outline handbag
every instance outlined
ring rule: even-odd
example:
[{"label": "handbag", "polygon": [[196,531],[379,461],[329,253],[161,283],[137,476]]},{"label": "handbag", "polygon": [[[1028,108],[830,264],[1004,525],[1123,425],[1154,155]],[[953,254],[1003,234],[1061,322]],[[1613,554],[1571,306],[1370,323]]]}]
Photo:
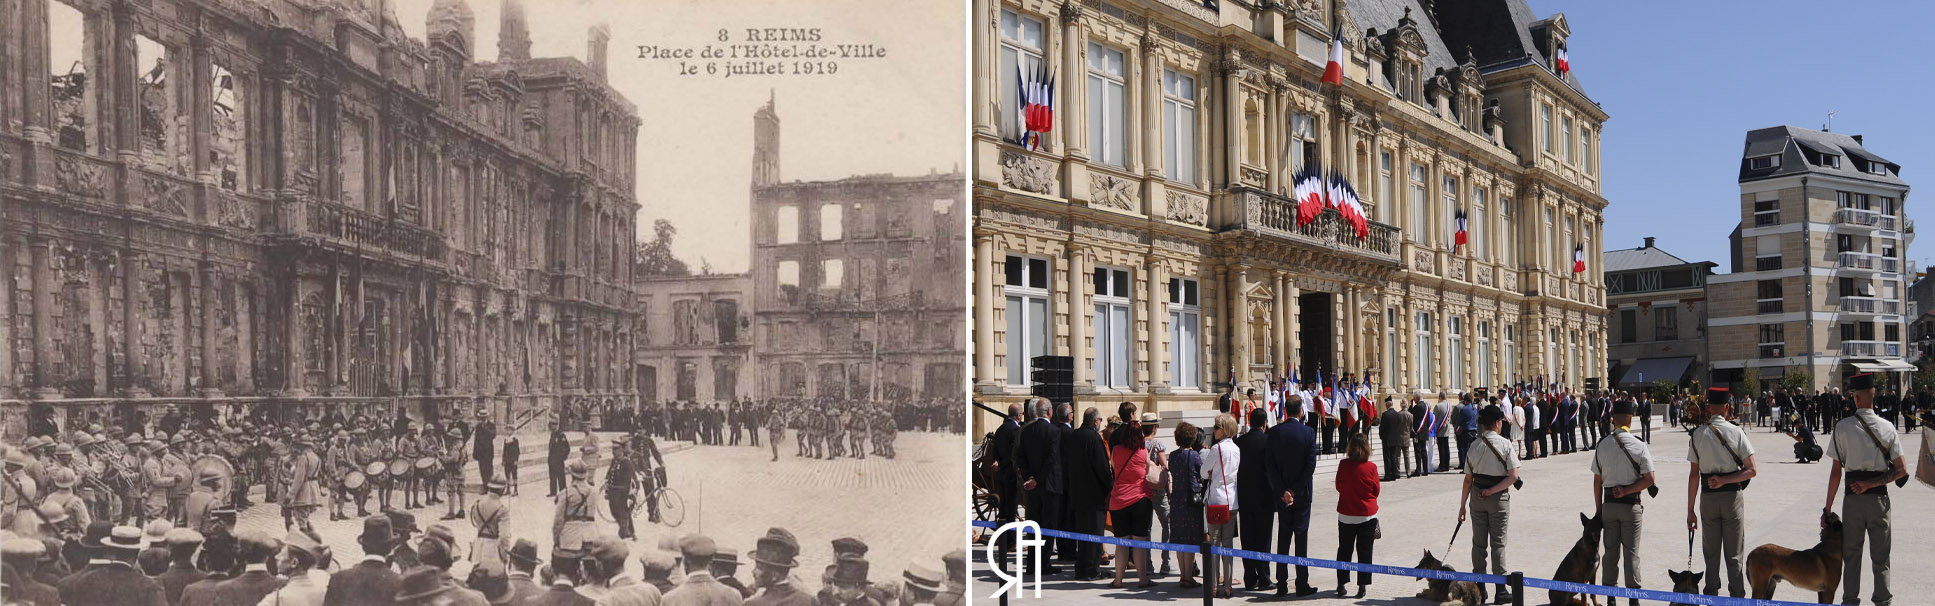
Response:
[{"label": "handbag", "polygon": [[[1205,510],[1206,520],[1210,525],[1217,525],[1228,524],[1231,519],[1231,510],[1228,504],[1208,505]],[[1229,478],[1229,471],[1223,454],[1219,449],[1218,453],[1223,477],[1223,486],[1227,489]]]}]

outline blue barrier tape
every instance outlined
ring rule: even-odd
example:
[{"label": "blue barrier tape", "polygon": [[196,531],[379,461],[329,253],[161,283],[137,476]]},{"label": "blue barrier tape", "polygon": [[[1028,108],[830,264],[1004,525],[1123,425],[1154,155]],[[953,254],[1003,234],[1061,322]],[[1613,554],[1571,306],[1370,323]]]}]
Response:
[{"label": "blue barrier tape", "polygon": [[[1210,554],[1295,565],[1385,575],[1503,585],[1508,579],[1502,575],[1433,570],[1292,556],[1210,546]],[[1542,589],[1704,606],[1814,606],[1810,603],[1725,597],[1598,585],[1525,577],[1522,585],[1527,589]],[[1131,540],[1048,529],[1043,528],[1042,536],[1185,553],[1201,553],[1201,546]],[[971,520],[970,526],[997,530],[1001,525],[992,521]]]}]

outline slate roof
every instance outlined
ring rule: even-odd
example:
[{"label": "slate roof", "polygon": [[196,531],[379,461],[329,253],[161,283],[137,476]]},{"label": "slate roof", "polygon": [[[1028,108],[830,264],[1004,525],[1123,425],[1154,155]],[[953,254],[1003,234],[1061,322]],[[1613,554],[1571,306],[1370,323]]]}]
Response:
[{"label": "slate roof", "polygon": [[1604,251],[1602,272],[1615,272],[1660,267],[1687,265],[1689,262],[1655,247],[1641,247],[1641,248]]},{"label": "slate roof", "polygon": [[[1541,23],[1525,0],[1435,0],[1428,11],[1421,0],[1346,0],[1352,19],[1360,30],[1376,29],[1379,34],[1395,29],[1408,7],[1426,45],[1425,68],[1428,76],[1440,68],[1452,69],[1465,60],[1467,46],[1476,57],[1480,72],[1487,73],[1534,64],[1551,71],[1553,61],[1539,47],[1533,36],[1534,25]],[[1582,94],[1586,93],[1575,72],[1568,72],[1562,79]]]},{"label": "slate roof", "polygon": [[[1749,131],[1746,135],[1739,173],[1739,183],[1803,174],[1821,174],[1905,187],[1906,183],[1898,177],[1900,166],[1868,150],[1848,135],[1783,125]],[[1756,170],[1749,169],[1749,158],[1778,154],[1781,162],[1778,167]],[[1841,155],[1840,166],[1824,166],[1812,163],[1806,153]],[[1870,162],[1888,165],[1888,174],[1880,175],[1864,172],[1863,165]]]}]

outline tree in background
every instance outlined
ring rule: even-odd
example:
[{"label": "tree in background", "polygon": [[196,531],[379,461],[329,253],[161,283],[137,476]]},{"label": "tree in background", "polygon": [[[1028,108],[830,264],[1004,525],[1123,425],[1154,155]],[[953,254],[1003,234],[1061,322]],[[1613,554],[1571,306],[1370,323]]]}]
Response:
[{"label": "tree in background", "polygon": [[1806,396],[1810,392],[1811,376],[1798,369],[1791,368],[1781,376],[1778,382],[1779,387],[1786,393],[1801,396]]},{"label": "tree in background", "polygon": [[654,222],[653,230],[654,236],[651,241],[637,243],[634,262],[635,268],[634,275],[638,277],[678,277],[692,275],[689,266],[673,254],[671,246],[677,234],[676,227],[669,221],[661,218]]},{"label": "tree in background", "polygon": [[1915,362],[1917,369],[1913,376],[1914,384],[1917,389],[1925,389],[1935,385],[1935,357],[1925,353],[1920,359]]},{"label": "tree in background", "polygon": [[1760,382],[1761,376],[1758,368],[1750,367],[1744,370],[1742,380],[1742,389],[1746,396],[1751,399],[1757,400],[1760,395],[1761,386]]},{"label": "tree in background", "polygon": [[1654,402],[1668,402],[1672,400],[1674,396],[1676,386],[1673,382],[1666,379],[1657,379],[1647,384],[1647,390]]}]

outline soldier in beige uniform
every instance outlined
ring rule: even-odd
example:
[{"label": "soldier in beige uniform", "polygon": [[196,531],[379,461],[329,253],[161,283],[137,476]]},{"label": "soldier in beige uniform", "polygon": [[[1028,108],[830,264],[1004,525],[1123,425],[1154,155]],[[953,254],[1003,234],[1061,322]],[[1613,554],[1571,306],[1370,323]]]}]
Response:
[{"label": "soldier in beige uniform", "polygon": [[566,466],[571,478],[571,485],[559,493],[553,526],[554,551],[552,561],[560,571],[576,572],[577,560],[583,553],[586,542],[597,534],[597,524],[595,520],[595,502],[592,492],[587,483],[591,470],[582,459],[568,461]]},{"label": "soldier in beige uniform", "polygon": [[[1467,508],[1472,514],[1472,572],[1483,572],[1489,555],[1493,574],[1506,575],[1508,570],[1505,558],[1506,537],[1510,508],[1510,491],[1519,479],[1519,462],[1512,442],[1498,434],[1504,413],[1496,406],[1487,406],[1479,412],[1478,422],[1481,432],[1468,458],[1458,514],[1459,522],[1467,520]],[[1493,604],[1508,604],[1513,597],[1504,585],[1498,585]]]},{"label": "soldier in beige uniform", "polygon": [[1836,423],[1825,455],[1833,460],[1824,515],[1832,510],[1838,492],[1844,486],[1847,493],[1841,516],[1844,524],[1843,563],[1843,605],[1857,605],[1859,601],[1863,541],[1869,542],[1875,586],[1871,598],[1875,606],[1890,606],[1892,598],[1889,583],[1891,541],[1889,484],[1907,476],[1906,467],[1895,426],[1874,413],[1874,375],[1863,373],[1848,378],[1849,391],[1856,405],[1854,414]]},{"label": "soldier in beige uniform", "polygon": [[[1617,582],[1621,559],[1625,565],[1626,588],[1641,588],[1639,540],[1643,518],[1643,505],[1639,496],[1654,485],[1655,475],[1648,446],[1629,431],[1635,408],[1633,401],[1623,398],[1612,403],[1612,428],[1596,444],[1590,468],[1594,475],[1594,498],[1598,511],[1604,518],[1602,584],[1612,586]],[[1637,606],[1638,600],[1629,598],[1629,604]]]},{"label": "soldier in beige uniform", "polygon": [[[1728,595],[1737,598],[1745,597],[1747,588],[1743,580],[1744,521],[1745,517],[1743,491],[1757,474],[1754,449],[1742,429],[1726,420],[1730,395],[1726,388],[1709,388],[1706,400],[1706,422],[1692,429],[1687,457],[1692,467],[1688,482],[1687,525],[1689,532],[1701,529],[1703,520],[1702,540],[1706,574],[1702,593],[1717,596],[1720,585],[1721,560],[1724,555]],[[1698,515],[1694,510],[1698,499]]]}]

